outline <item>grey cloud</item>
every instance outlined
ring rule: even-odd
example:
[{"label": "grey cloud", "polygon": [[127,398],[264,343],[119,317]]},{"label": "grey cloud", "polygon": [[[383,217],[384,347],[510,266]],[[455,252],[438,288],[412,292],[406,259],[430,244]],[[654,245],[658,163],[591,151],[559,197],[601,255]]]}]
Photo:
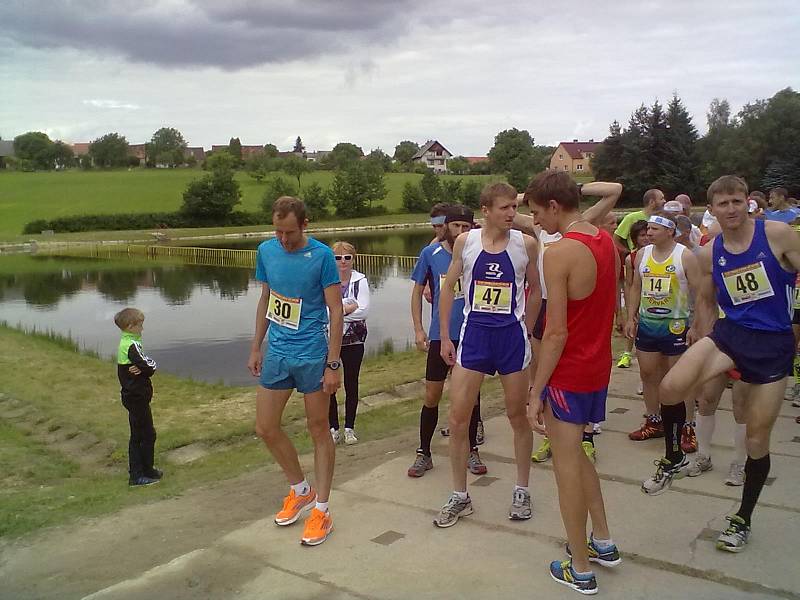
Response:
[{"label": "grey cloud", "polygon": [[217,67],[233,70],[268,63],[281,63],[324,55],[341,53],[364,44],[389,43],[408,31],[410,14],[416,9],[413,0],[360,2],[356,0],[343,0],[335,3],[322,0],[288,1],[265,1],[237,0],[226,2],[203,0],[179,0],[172,2],[71,2],[67,0],[12,1],[0,3],[0,39],[4,36],[18,44],[38,49],[66,47],[101,55],[111,53],[132,61],[171,67]]}]

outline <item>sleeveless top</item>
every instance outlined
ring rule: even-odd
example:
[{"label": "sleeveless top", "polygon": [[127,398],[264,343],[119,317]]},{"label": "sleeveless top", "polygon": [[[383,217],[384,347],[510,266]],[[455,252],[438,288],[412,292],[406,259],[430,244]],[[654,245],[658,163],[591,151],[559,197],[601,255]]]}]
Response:
[{"label": "sleeveless top", "polygon": [[730,253],[724,248],[723,235],[716,236],[713,243],[712,275],[717,291],[717,302],[729,320],[740,326],[758,330],[778,332],[791,331],[794,292],[796,273],[785,270],[771,251],[767,238],[764,221],[754,220],[754,231],[751,243],[747,250],[739,254]]},{"label": "sleeveless top", "polygon": [[537,260],[540,281],[540,285],[542,293],[542,299],[547,300],[547,293],[543,271],[543,258],[545,250],[551,245],[562,239],[562,234],[558,232],[551,234],[540,228],[539,241],[539,250]]},{"label": "sleeveless top", "polygon": [[671,254],[662,262],[657,261],[653,255],[654,245],[649,245],[641,249],[642,256],[638,270],[642,280],[641,298],[639,314],[640,320],[685,319],[689,318],[690,312],[690,304],[688,284],[684,271],[681,258],[686,247],[681,244],[676,244]]},{"label": "sleeveless top", "polygon": [[611,337],[616,301],[616,287],[615,256],[617,252],[610,235],[601,228],[596,236],[575,232],[568,232],[562,237],[575,240],[585,245],[593,255],[596,265],[596,282],[593,292],[582,300],[567,300],[567,340],[560,359],[550,379],[549,384],[560,389],[577,392],[590,392],[608,388],[612,365]]},{"label": "sleeveless top", "polygon": [[499,253],[489,253],[483,249],[480,228],[469,231],[462,251],[463,269],[463,288],[466,292],[464,307],[464,322],[462,330],[470,323],[487,327],[501,327],[523,322],[525,305],[524,289],[526,272],[529,260],[522,233],[511,229],[507,247]]}]

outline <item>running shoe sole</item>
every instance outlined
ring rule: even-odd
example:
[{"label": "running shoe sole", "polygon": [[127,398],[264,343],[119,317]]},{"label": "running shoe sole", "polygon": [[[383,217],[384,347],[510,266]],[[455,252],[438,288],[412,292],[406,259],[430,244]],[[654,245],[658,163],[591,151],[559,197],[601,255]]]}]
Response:
[{"label": "running shoe sole", "polygon": [[276,518],[274,521],[276,525],[281,526],[286,526],[290,525],[294,523],[305,513],[310,512],[311,509],[314,508],[316,500],[316,494],[314,498],[308,504],[303,507],[296,513],[294,517],[286,520],[280,521]]},{"label": "running shoe sole", "polygon": [[725,551],[733,553],[738,553],[742,552],[745,548],[747,544],[737,547],[733,546],[729,546],[721,542],[717,542],[716,547],[719,550]]},{"label": "running shoe sole", "polygon": [[595,595],[599,592],[597,587],[591,590],[582,590],[579,588],[564,580],[558,578],[550,571],[550,575],[553,580],[575,591],[584,595]]},{"label": "running shoe sole", "polygon": [[474,510],[471,506],[461,511],[458,515],[456,515],[452,521],[446,524],[441,524],[435,520],[433,522],[434,525],[439,528],[447,528],[451,527],[456,524],[459,518],[469,516],[473,514]]},{"label": "running shoe sole", "polygon": [[[614,560],[605,560],[599,557],[595,557],[589,556],[588,558],[589,562],[593,562],[607,567],[616,567],[622,563],[622,558],[620,557]],[[565,551],[568,557],[572,558],[572,554],[568,544],[565,544]]]},{"label": "running shoe sole", "polygon": [[331,528],[323,538],[315,540],[311,540],[301,539],[301,545],[311,547],[319,545],[323,543],[330,535],[333,531],[333,525],[331,525]]}]

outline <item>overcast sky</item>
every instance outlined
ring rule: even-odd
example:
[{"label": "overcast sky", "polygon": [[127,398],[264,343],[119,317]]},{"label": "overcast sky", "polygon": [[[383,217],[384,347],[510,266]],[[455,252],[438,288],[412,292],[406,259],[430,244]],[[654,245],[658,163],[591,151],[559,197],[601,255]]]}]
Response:
[{"label": "overcast sky", "polygon": [[706,128],[705,112],[713,97],[727,98],[736,112],[746,102],[768,97],[784,87],[800,88],[800,2],[794,0],[615,1],[574,0],[570,2],[455,0],[423,2],[415,0],[0,0],[0,134],[5,140],[32,129],[69,142],[89,141],[112,130],[125,135],[130,143],[146,142],[159,126],[177,127],[191,145],[226,144],[233,135],[246,144],[272,143],[289,150],[299,134],[308,150],[329,149],[339,141],[352,141],[367,151],[378,146],[391,154],[398,141],[438,139],[454,154],[484,155],[498,131],[513,127],[530,130],[538,144],[555,144],[561,140],[604,138],[613,119],[625,123],[639,103],[667,102],[675,90],[685,102],[701,132]]}]

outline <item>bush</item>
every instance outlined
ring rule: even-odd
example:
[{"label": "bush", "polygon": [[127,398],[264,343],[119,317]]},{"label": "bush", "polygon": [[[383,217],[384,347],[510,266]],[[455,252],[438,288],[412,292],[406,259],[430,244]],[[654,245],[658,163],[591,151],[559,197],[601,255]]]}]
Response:
[{"label": "bush", "polygon": [[318,183],[314,182],[306,186],[302,194],[302,198],[305,203],[309,220],[314,221],[322,220],[330,216],[327,208],[328,200],[327,192]]},{"label": "bush", "polygon": [[474,209],[478,209],[480,205],[480,197],[482,189],[482,186],[480,182],[473,179],[463,181],[460,192],[460,199],[462,204]]},{"label": "bush", "polygon": [[209,223],[220,224],[225,222],[236,204],[240,202],[241,193],[238,182],[234,180],[232,171],[219,170],[198,180],[190,181],[183,195],[183,204],[180,212],[190,218]]},{"label": "bush", "polygon": [[263,214],[271,218],[272,212],[272,206],[277,199],[282,196],[297,196],[297,191],[293,184],[279,176],[278,176],[268,182],[267,187],[263,196],[261,205]]},{"label": "bush", "polygon": [[138,157],[134,156],[128,156],[127,161],[127,165],[132,168],[135,167],[139,167],[140,165],[140,160]]},{"label": "bush", "polygon": [[[165,227],[174,228],[190,228],[210,225],[207,220],[195,218],[179,212],[172,213],[150,213],[99,215],[88,215],[58,218],[50,221],[42,220],[37,220],[27,223],[23,230],[23,234],[38,234],[44,230],[52,230],[58,233],[96,231],[142,230]],[[230,213],[224,221],[213,223],[219,226],[237,226],[258,225],[264,223],[263,216],[257,213],[235,211]]]},{"label": "bush", "polygon": [[412,213],[426,212],[431,208],[424,196],[419,186],[406,181],[403,189],[402,198],[403,209],[407,212]]}]

